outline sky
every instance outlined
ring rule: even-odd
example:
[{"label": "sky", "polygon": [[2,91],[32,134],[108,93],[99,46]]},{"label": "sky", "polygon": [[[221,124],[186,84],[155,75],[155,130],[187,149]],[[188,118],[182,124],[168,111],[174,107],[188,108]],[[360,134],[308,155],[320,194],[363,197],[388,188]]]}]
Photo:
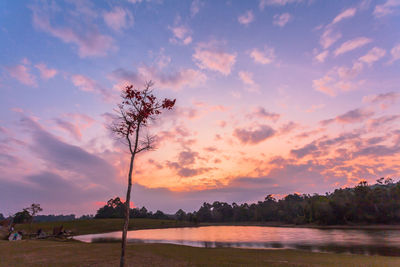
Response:
[{"label": "sky", "polygon": [[380,177],[400,177],[400,0],[369,1],[327,0],[180,1],[176,0],[66,1],[0,1],[0,214],[10,215],[34,203],[40,203],[44,214],[93,214],[111,198],[125,196],[129,164],[129,154],[125,145],[108,130],[124,87],[131,84],[140,89],[149,79],[155,83],[154,94],[161,98],[177,98],[175,110],[165,112],[144,131],[156,136],[156,150],[142,153],[135,159],[132,201],[135,206],[172,213],[181,208],[187,211],[197,210],[204,202],[222,201],[231,203],[256,202],[271,194],[278,199],[292,193],[309,194],[331,192],[336,188],[353,186],[363,179],[372,184]]}]

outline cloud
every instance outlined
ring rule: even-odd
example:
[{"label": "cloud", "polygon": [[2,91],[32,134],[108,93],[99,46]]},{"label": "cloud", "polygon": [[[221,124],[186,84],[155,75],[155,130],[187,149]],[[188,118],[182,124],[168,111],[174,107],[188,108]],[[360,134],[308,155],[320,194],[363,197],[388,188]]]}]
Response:
[{"label": "cloud", "polygon": [[278,26],[283,27],[292,19],[292,16],[288,13],[284,13],[279,15],[278,14],[274,15],[273,20],[273,24]]},{"label": "cloud", "polygon": [[133,72],[123,69],[118,69],[112,72],[111,76],[119,81],[120,85],[117,86],[120,87],[124,84],[130,83],[138,86],[144,85],[145,81],[152,80],[155,84],[156,87],[160,88],[176,90],[180,90],[186,87],[189,88],[197,87],[205,83],[207,79],[206,75],[200,71],[188,68],[189,69],[181,69],[177,71],[173,72],[166,73],[154,67],[143,66],[138,68],[137,72]]},{"label": "cloud", "polygon": [[190,29],[186,26],[182,25],[177,25],[172,27],[167,27],[170,29],[173,34],[173,38],[170,38],[170,42],[176,44],[180,44],[187,45],[191,43],[192,41],[191,33]]},{"label": "cloud", "polygon": [[269,112],[262,107],[257,107],[252,113],[248,115],[249,118],[256,117],[270,120],[275,121],[277,121],[280,117],[281,115],[277,113]]},{"label": "cloud", "polygon": [[320,62],[321,62],[321,63],[325,61],[325,60],[329,54],[329,51],[328,50],[324,50],[324,51],[315,56],[315,59]]},{"label": "cloud", "polygon": [[333,97],[334,96],[336,96],[336,91],[330,85],[330,84],[333,80],[332,76],[326,75],[325,76],[319,79],[317,79],[313,80],[313,88],[316,90],[326,94]]},{"label": "cloud", "polygon": [[384,49],[378,47],[374,47],[366,54],[358,59],[361,60],[359,61],[369,64],[367,65],[371,65],[375,62],[379,60],[383,57],[385,56],[386,52]]},{"label": "cloud", "polygon": [[254,85],[255,83],[253,79],[253,74],[249,72],[245,71],[240,71],[239,73],[239,77],[242,81],[244,83],[248,85]]},{"label": "cloud", "polygon": [[[356,8],[349,8],[340,13],[333,19],[331,23],[330,23],[324,27],[324,30],[320,38],[320,45],[324,48],[322,49],[326,49],[328,48],[336,42],[342,37],[341,33],[337,31],[335,31],[335,27],[334,25],[345,19],[352,17],[356,14]],[[319,55],[319,59],[317,59],[318,61],[323,62],[328,54],[324,52]]]},{"label": "cloud", "polygon": [[46,64],[42,63],[40,63],[35,65],[36,68],[39,69],[41,76],[43,79],[47,80],[54,77],[57,73],[57,70],[55,69],[47,68]]},{"label": "cloud", "polygon": [[400,1],[396,0],[387,0],[384,4],[378,5],[376,5],[374,10],[373,12],[374,16],[379,18],[390,14],[394,13],[396,9],[400,6]]},{"label": "cloud", "polygon": [[344,19],[352,17],[356,14],[356,8],[348,8],[336,16],[333,20],[331,24],[335,24],[343,20]]},{"label": "cloud", "polygon": [[[74,182],[51,171],[41,171],[36,173],[22,177],[22,181],[18,182],[3,176],[0,180],[0,203],[7,203],[6,212],[13,213],[19,211],[24,207],[29,206],[32,202],[39,203],[44,210],[44,213],[51,214],[87,213],[93,213],[93,202],[108,199],[117,193],[122,192],[121,188],[114,192],[96,187],[86,187],[81,184]],[[11,203],[8,199],[14,199]],[[95,168],[96,166],[91,166]]]},{"label": "cloud", "polygon": [[83,91],[89,92],[93,92],[96,91],[97,85],[97,83],[93,80],[83,75],[81,75],[77,74],[79,75],[74,75],[71,77],[73,84]]},{"label": "cloud", "polygon": [[74,138],[78,141],[81,141],[82,137],[82,133],[81,130],[83,130],[91,126],[91,125],[96,121],[87,115],[78,113],[68,113],[62,115],[62,118],[57,118],[53,119],[53,120],[59,128],[68,133]]},{"label": "cloud", "polygon": [[385,125],[396,122],[396,121],[400,119],[400,115],[385,115],[368,121],[368,127],[370,131],[374,131],[378,129],[381,131]]},{"label": "cloud", "polygon": [[246,71],[239,71],[238,75],[241,81],[246,85],[247,85],[247,89],[250,91],[258,91],[259,89],[259,88],[258,84],[254,82],[253,77],[253,73]]},{"label": "cloud", "polygon": [[50,10],[43,9],[43,10],[36,7],[32,8],[33,14],[33,23],[36,28],[43,31],[48,33],[53,36],[61,40],[66,43],[72,43],[78,47],[78,53],[80,57],[84,57],[105,56],[111,50],[115,49],[114,40],[109,36],[99,33],[97,27],[91,25],[91,31],[82,31],[83,26],[79,24],[80,30],[74,30],[73,28],[63,27],[57,27],[52,25],[50,21]]},{"label": "cloud", "polygon": [[238,21],[240,24],[247,25],[254,21],[254,15],[252,11],[250,10],[246,12],[238,17]]},{"label": "cloud", "polygon": [[302,0],[260,0],[259,5],[260,10],[265,10],[263,9],[267,6],[282,6],[293,3],[299,3],[304,1]]},{"label": "cloud", "polygon": [[391,49],[391,52],[392,58],[389,63],[394,63],[392,62],[396,61],[400,59],[400,43],[396,45]]},{"label": "cloud", "polygon": [[325,49],[327,49],[328,48],[342,37],[342,34],[339,32],[335,32],[332,28],[328,27],[328,28],[324,30],[323,34],[321,35],[320,42],[321,46]]},{"label": "cloud", "polygon": [[361,47],[371,42],[372,42],[372,40],[368,38],[364,37],[359,37],[345,42],[338,48],[334,51],[335,56],[337,56],[348,52]]},{"label": "cloud", "polygon": [[233,67],[236,61],[236,53],[231,54],[217,49],[211,44],[199,44],[195,49],[195,53],[192,55],[193,59],[198,67],[202,69],[207,69],[217,71],[226,76],[230,74]]},{"label": "cloud", "polygon": [[335,121],[339,123],[345,124],[362,122],[368,118],[369,118],[374,115],[374,112],[369,110],[363,109],[358,108],[358,109],[351,110],[343,114],[338,116],[333,119],[330,119],[322,121],[321,122],[322,125],[325,126]]},{"label": "cloud", "polygon": [[380,157],[389,156],[396,154],[400,152],[400,146],[398,145],[391,146],[381,145],[373,145],[375,146],[370,146],[363,148],[358,151],[356,151],[353,155],[357,157],[360,156],[367,156],[376,158]]},{"label": "cloud", "polygon": [[254,62],[265,65],[265,64],[269,64],[273,62],[275,58],[275,53],[274,48],[272,48],[265,46],[263,51],[261,51],[256,48],[250,51],[250,56],[254,61]]},{"label": "cloud", "polygon": [[9,67],[4,68],[8,71],[9,75],[17,80],[21,83],[26,85],[29,86],[37,87],[37,84],[36,77],[29,72],[29,68],[27,66],[23,65],[15,65],[17,66]]},{"label": "cloud", "polygon": [[156,57],[155,62],[156,60],[157,65],[160,70],[164,68],[169,65],[171,61],[171,57],[164,54],[164,48],[161,48],[159,53]]},{"label": "cloud", "polygon": [[90,78],[84,75],[78,74],[71,76],[71,80],[73,84],[81,90],[87,92],[97,93],[102,95],[105,100],[110,99],[111,95],[110,92],[97,83],[97,82]]},{"label": "cloud", "polygon": [[[363,71],[365,63],[359,59],[353,63],[352,67],[340,66],[342,67],[334,67],[325,75],[322,78],[313,80],[313,88],[316,90],[326,94],[333,97],[337,95],[340,92],[344,92],[354,90],[359,88],[363,83],[363,81],[354,81],[359,74]],[[371,60],[371,65],[373,62]]]},{"label": "cloud", "polygon": [[78,126],[68,121],[58,118],[57,118],[53,121],[62,129],[63,129],[72,135],[76,140],[80,141],[82,138],[82,134]]},{"label": "cloud", "polygon": [[297,149],[293,149],[290,151],[291,155],[292,155],[299,159],[311,154],[318,152],[319,149],[315,143],[310,143],[301,148]]},{"label": "cloud", "polygon": [[384,93],[377,95],[371,95],[363,97],[363,102],[375,104],[380,104],[381,108],[384,109],[396,103],[399,98],[400,100],[400,93],[392,92],[387,92],[389,93]]},{"label": "cloud", "polygon": [[34,154],[46,162],[50,166],[59,170],[63,170],[76,173],[78,177],[83,175],[89,181],[100,186],[110,183],[110,179],[114,179],[116,172],[112,166],[106,161],[98,156],[90,153],[77,146],[71,145],[59,140],[58,138],[43,129],[38,123],[27,117],[23,117],[21,121],[22,125],[29,131],[32,137],[31,149]]},{"label": "cloud", "polygon": [[197,157],[199,157],[199,153],[198,152],[194,152],[190,150],[186,151],[181,151],[179,154],[178,159],[180,164],[183,165],[187,165],[194,164],[196,160]]},{"label": "cloud", "polygon": [[271,137],[275,134],[275,130],[269,126],[267,125],[260,125],[257,129],[249,130],[241,128],[236,128],[234,131],[233,135],[243,144],[251,144],[253,145],[261,142]]},{"label": "cloud", "polygon": [[400,100],[400,93],[394,92],[387,92],[389,93],[384,93],[377,95],[375,95],[367,96],[363,98],[363,102],[377,103],[384,102],[388,102],[395,103],[399,98]]},{"label": "cloud", "polygon": [[213,168],[197,167],[192,166],[196,163],[197,159],[202,159],[199,154],[198,152],[195,152],[189,149],[185,149],[185,150],[180,152],[178,155],[178,161],[176,162],[167,161],[166,164],[170,169],[174,169],[180,177],[191,177],[199,175],[209,171]]},{"label": "cloud", "polygon": [[308,109],[305,111],[309,113],[315,112],[315,111],[323,108],[324,106],[325,108],[325,104],[320,104],[316,105],[313,105]]},{"label": "cloud", "polygon": [[132,26],[134,21],[133,16],[130,11],[127,10],[120,7],[114,7],[111,11],[105,12],[104,11],[103,16],[104,20],[108,27],[109,27],[115,31],[119,32],[123,29]]},{"label": "cloud", "polygon": [[192,17],[194,17],[200,10],[204,5],[204,4],[205,3],[200,0],[193,0],[191,4],[190,11]]}]

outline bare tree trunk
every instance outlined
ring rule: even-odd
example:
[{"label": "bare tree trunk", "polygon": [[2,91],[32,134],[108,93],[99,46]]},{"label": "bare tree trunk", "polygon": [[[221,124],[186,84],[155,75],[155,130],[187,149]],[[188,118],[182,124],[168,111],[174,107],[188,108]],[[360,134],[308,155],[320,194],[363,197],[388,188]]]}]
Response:
[{"label": "bare tree trunk", "polygon": [[134,158],[135,154],[131,154],[131,158],[130,165],[128,180],[128,187],[126,196],[125,209],[126,207],[125,214],[125,218],[122,236],[122,245],[120,263],[120,267],[124,267],[125,265],[125,253],[127,241],[127,234],[129,223],[130,202],[131,189],[132,185],[132,175]]}]

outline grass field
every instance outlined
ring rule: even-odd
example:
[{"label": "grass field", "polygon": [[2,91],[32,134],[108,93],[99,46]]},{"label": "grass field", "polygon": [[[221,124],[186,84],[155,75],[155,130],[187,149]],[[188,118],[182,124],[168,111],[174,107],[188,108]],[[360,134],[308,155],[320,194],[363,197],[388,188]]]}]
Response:
[{"label": "grass field", "polygon": [[[369,256],[321,253],[293,250],[269,250],[222,248],[199,248],[166,244],[127,244],[128,266],[255,266],[400,266],[400,257]],[[0,241],[0,267],[5,266],[117,266],[119,262],[120,243],[83,243],[72,240],[23,240],[16,242]],[[52,222],[17,225],[15,229],[27,232],[35,232],[40,228],[50,233],[54,226],[63,225],[65,229],[73,231],[74,235],[101,233],[122,230],[123,219],[97,219],[95,220],[80,220],[64,222]],[[130,221],[129,230],[142,229],[176,227],[195,226],[189,223],[170,220],[140,219],[134,219]]]},{"label": "grass field", "polygon": [[[199,248],[165,244],[129,244],[127,248],[127,258],[128,266],[255,266],[400,266],[400,258],[393,257],[316,253],[292,250],[261,250],[226,248]],[[0,241],[0,266],[108,266],[118,266],[120,249],[120,243],[99,243],[91,244],[72,241],[53,241],[23,240],[15,242]]]},{"label": "grass field", "polygon": [[[74,235],[92,234],[99,233],[103,233],[115,231],[121,231],[123,226],[123,219],[94,219],[90,220],[79,220],[59,222],[49,222],[33,223],[32,225],[26,224],[19,224],[15,226],[16,230],[20,231],[22,230],[27,233],[29,232],[36,233],[37,230],[41,228],[43,231],[51,233],[53,228],[54,227],[63,225],[65,230],[71,230]],[[194,226],[191,223],[172,220],[144,219],[141,219],[130,219],[129,230],[162,228],[175,227]]]}]

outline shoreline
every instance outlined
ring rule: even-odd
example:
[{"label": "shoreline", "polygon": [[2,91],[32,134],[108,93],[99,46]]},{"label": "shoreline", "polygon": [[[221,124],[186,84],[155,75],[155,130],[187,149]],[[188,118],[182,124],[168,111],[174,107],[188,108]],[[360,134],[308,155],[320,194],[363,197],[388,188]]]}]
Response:
[{"label": "shoreline", "polygon": [[354,225],[349,224],[345,225],[326,225],[308,224],[300,225],[292,224],[288,224],[276,222],[233,222],[231,223],[227,222],[225,223],[200,223],[195,227],[208,226],[252,226],[271,227],[294,228],[299,228],[322,229],[338,229],[361,230],[400,230],[400,224],[392,224],[384,225],[386,224]]}]

